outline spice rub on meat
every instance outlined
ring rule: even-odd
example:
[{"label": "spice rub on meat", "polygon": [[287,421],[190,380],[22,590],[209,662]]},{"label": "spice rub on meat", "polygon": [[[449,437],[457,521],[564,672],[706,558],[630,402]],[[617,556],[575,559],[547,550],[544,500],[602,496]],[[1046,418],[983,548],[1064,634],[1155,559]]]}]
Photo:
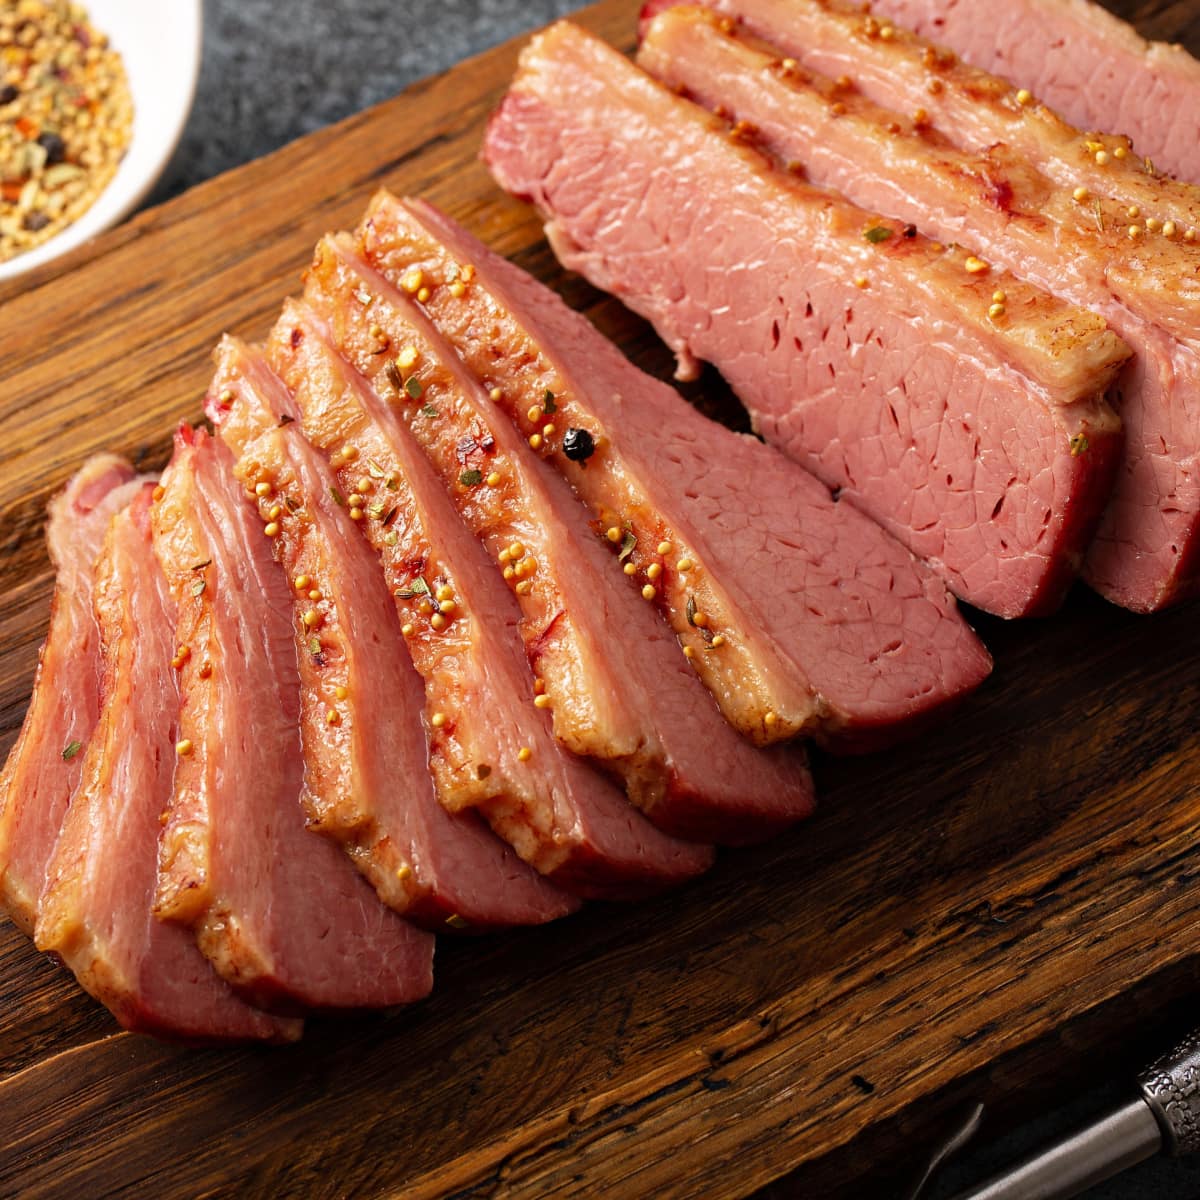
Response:
[{"label": "spice rub on meat", "polygon": [[[259,352],[227,337],[217,351],[217,368],[205,408],[235,457],[234,473],[261,519],[276,556],[292,586],[292,623],[301,683],[300,723],[305,765],[303,800],[310,828],[340,843],[385,902],[408,919],[433,929],[483,929],[547,921],[572,911],[579,903],[545,881],[489,830],[474,811],[452,814],[438,804],[429,770],[423,687],[404,644],[394,603],[375,553],[361,536],[345,505],[337,502],[337,480],[325,459],[303,438],[292,397]],[[373,465],[363,463],[357,489],[384,503],[391,493],[386,477]]]},{"label": "spice rub on meat", "polygon": [[738,843],[758,839],[809,814],[812,807],[811,782],[799,747],[758,752],[725,721],[652,606],[625,584],[610,548],[564,480],[539,459],[542,446],[554,440],[554,424],[547,418],[532,444],[518,433],[418,308],[418,297],[431,291],[412,273],[396,288],[364,263],[349,238],[333,242],[336,261],[309,275],[309,295],[337,316],[329,321],[339,349],[407,425],[467,526],[481,541],[522,607],[521,633],[536,681],[534,705],[549,712],[555,735],[575,752],[594,758],[623,780],[630,799],[661,829],[693,840]]},{"label": "spice rub on meat", "polygon": [[39,949],[54,952],[75,974],[82,986],[110,1009],[125,1028],[193,1042],[239,1039],[294,1040],[302,1031],[298,1021],[273,1019],[242,1002],[211,970],[188,931],[160,922],[152,914],[161,808],[170,800],[179,708],[171,660],[174,635],[173,601],[152,551],[149,512],[152,485],[148,485],[112,521],[94,576],[94,601],[100,646],[97,691],[99,717],[85,748],[78,752],[80,779],[49,864],[34,936]]},{"label": "spice rub on meat", "polygon": [[873,12],[877,18],[888,18],[960,54],[971,65],[1018,82],[1031,95],[1082,129],[1118,132],[1129,137],[1141,168],[1151,167],[1200,184],[1200,63],[1181,46],[1145,40],[1129,25],[1092,0],[1008,0],[1002,5],[978,0],[874,0]]},{"label": "spice rub on meat", "polygon": [[[755,127],[757,138],[784,161],[802,156],[810,179],[839,189],[856,204],[914,223],[939,238],[960,241],[1031,282],[1100,315],[1135,353],[1116,381],[1128,437],[1117,486],[1084,573],[1109,599],[1144,611],[1184,597],[1194,588],[1195,545],[1200,533],[1200,485],[1192,468],[1200,414],[1200,249],[1163,235],[1161,223],[1133,208],[1056,185],[1055,179],[999,143],[978,154],[961,149],[940,132],[922,127],[792,60],[781,68],[780,50],[742,34],[725,19],[699,10],[672,8],[645,26],[638,62],[657,78]],[[1021,315],[1002,303],[991,309],[998,323],[1019,322]],[[867,161],[883,164],[881,170],[862,171]]]},{"label": "spice rub on meat", "polygon": [[[460,518],[404,422],[335,349],[333,309],[314,309],[290,302],[270,338],[267,357],[296,399],[304,435],[328,456],[350,514],[382,560],[385,575],[401,615],[403,637],[425,686],[431,736],[431,759],[440,800],[454,812],[475,807],[524,860],[573,894],[609,898],[630,897],[665,887],[706,869],[713,856],[709,848],[669,837],[648,823],[610,782],[558,746],[545,709],[535,705],[534,684],[519,636],[520,609],[495,567]],[[396,514],[390,522],[353,488],[368,462],[394,479]],[[319,245],[309,283],[337,260],[328,239]],[[445,601],[454,600],[454,609],[442,612]]]},{"label": "spice rub on meat", "polygon": [[[823,127],[844,148],[879,104],[889,110],[874,144],[870,162],[889,162],[888,171],[838,171],[839,182],[860,196],[878,193],[896,216],[902,206],[932,235],[941,227],[931,190],[943,189],[941,220],[968,241],[995,230],[990,251],[1019,274],[1101,314],[1136,353],[1116,383],[1126,438],[1112,494],[1083,564],[1083,577],[1108,599],[1138,611],[1153,610],[1195,594],[1200,587],[1200,340],[1200,251],[1195,239],[1200,217],[1200,188],[1160,176],[1132,153],[1126,138],[1076,130],[1024,88],[960,62],[956,56],[896,26],[841,4],[798,0],[711,0],[726,16],[723,28],[769,40],[777,76],[784,61],[797,63],[792,114],[804,98],[803,72],[812,71],[845,84],[831,103],[836,121]],[[819,175],[832,150],[809,142],[804,159]],[[782,80],[761,78],[755,111]],[[728,86],[739,91],[740,72],[732,74]],[[897,115],[918,111],[920,122]],[[978,188],[973,204],[962,197]]]},{"label": "spice rub on meat", "polygon": [[392,1006],[422,998],[431,989],[433,940],[384,905],[338,846],[306,829],[301,800],[304,770],[299,727],[300,703],[289,584],[271,555],[271,539],[232,475],[233,457],[220,441],[183,426],[153,511],[154,547],[177,606],[174,666],[179,671],[181,704],[174,784],[160,840],[155,915],[193,929],[201,949],[225,979],[260,1006],[283,1012]]},{"label": "spice rub on meat", "polygon": [[[559,259],[652,320],[687,368],[699,357],[717,365],[747,405],[760,432],[862,508],[943,573],[958,596],[1006,617],[1050,610],[1061,601],[1105,497],[1104,457],[1078,453],[1117,434],[1118,421],[1102,398],[1129,351],[1095,314],[1073,308],[963,252],[896,229],[885,242],[863,236],[875,223],[871,215],[790,176],[715,124],[712,116],[645,76],[609,46],[562,22],[527,47],[517,78],[489,127],[484,154],[505,189],[533,200],[549,221],[547,231]],[[998,327],[988,313],[996,287],[1003,288],[1023,319]]]},{"label": "spice rub on meat", "polygon": [[[827,488],[775,450],[706,419],[668,386],[640,372],[583,317],[571,311],[555,293],[488,249],[428,204],[379,193],[361,226],[362,245],[373,265],[396,283],[417,270],[427,283],[422,309],[524,436],[543,437],[546,420],[564,432],[542,447],[543,457],[564,473],[596,518],[615,562],[637,592],[650,585],[692,664],[737,728],[761,741],[809,732],[835,748],[862,748],[901,736],[971,690],[989,672],[988,656],[954,608],[942,582],[860,511],[833,502]],[[586,435],[586,453],[571,444],[572,430]]]},{"label": "spice rub on meat", "polygon": [[48,633],[41,650],[32,694],[20,733],[0,774],[0,904],[24,932],[32,933],[47,865],[69,803],[81,777],[85,750],[99,717],[100,647],[93,607],[95,564],[113,516],[127,506],[145,482],[125,459],[103,453],[88,460],[49,504],[46,539],[56,578]]}]

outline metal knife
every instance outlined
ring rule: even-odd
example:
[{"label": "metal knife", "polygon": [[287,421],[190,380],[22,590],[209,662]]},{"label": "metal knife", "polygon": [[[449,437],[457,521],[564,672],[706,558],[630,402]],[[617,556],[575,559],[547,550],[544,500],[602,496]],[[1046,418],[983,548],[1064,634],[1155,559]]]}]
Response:
[{"label": "metal knife", "polygon": [[1161,1153],[1176,1157],[1200,1151],[1200,1028],[1138,1076],[1139,1095],[1071,1135],[1046,1148],[982,1184],[957,1195],[953,1200],[1066,1200],[1140,1162]]}]

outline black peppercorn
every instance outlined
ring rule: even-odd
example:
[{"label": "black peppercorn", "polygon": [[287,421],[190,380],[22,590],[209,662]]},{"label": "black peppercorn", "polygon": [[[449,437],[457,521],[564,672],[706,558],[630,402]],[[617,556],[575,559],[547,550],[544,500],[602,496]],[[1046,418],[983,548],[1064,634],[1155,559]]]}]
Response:
[{"label": "black peppercorn", "polygon": [[54,165],[64,161],[66,148],[63,139],[56,133],[48,131],[40,134],[36,140],[39,145],[47,152],[47,165]]},{"label": "black peppercorn", "polygon": [[576,462],[583,462],[592,456],[595,451],[595,444],[593,436],[588,430],[581,428],[569,428],[565,433],[562,440],[562,449],[567,458]]},{"label": "black peppercorn", "polygon": [[0,106],[9,104],[16,100],[19,94],[18,89],[10,83],[0,87]]}]

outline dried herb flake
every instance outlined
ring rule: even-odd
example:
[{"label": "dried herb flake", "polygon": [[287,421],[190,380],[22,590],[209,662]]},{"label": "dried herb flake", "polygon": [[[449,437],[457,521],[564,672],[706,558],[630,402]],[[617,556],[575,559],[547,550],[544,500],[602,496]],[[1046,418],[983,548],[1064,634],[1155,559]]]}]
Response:
[{"label": "dried herb flake", "polygon": [[394,594],[397,598],[406,599],[411,599],[423,595],[429,595],[431,591],[428,584],[423,577],[419,576],[412,581],[407,589],[397,589]]},{"label": "dried herb flake", "polygon": [[626,531],[623,536],[618,557],[618,561],[623,561],[631,555],[637,544],[637,537],[630,531]]},{"label": "dried herb flake", "polygon": [[206,581],[203,579],[197,579],[191,586],[191,592],[192,596],[198,598],[203,595],[206,589]]},{"label": "dried herb flake", "polygon": [[62,760],[69,761],[79,753],[82,748],[82,742],[78,740],[73,740],[66,745],[62,752]]},{"label": "dried herb flake", "polygon": [[878,244],[884,242],[893,236],[893,232],[890,228],[882,226],[875,226],[865,231],[863,235],[865,239],[872,244]]},{"label": "dried herb flake", "polygon": [[482,471],[475,469],[470,469],[462,472],[459,477],[460,484],[467,487],[479,485],[483,479]]},{"label": "dried herb flake", "polygon": [[438,410],[436,406],[432,404],[428,404],[421,409],[421,411],[424,416],[428,418],[434,417],[438,414]]},{"label": "dried herb flake", "polygon": [[546,414],[554,414],[557,410],[557,406],[555,402],[555,394],[547,388],[544,394],[543,409]]},{"label": "dried herb flake", "polygon": [[331,498],[339,507],[345,507],[346,503],[345,497],[336,486],[330,486],[329,493]]},{"label": "dried herb flake", "polygon": [[416,376],[411,376],[404,384],[405,390],[411,399],[418,400],[422,397],[424,389],[421,383]]}]

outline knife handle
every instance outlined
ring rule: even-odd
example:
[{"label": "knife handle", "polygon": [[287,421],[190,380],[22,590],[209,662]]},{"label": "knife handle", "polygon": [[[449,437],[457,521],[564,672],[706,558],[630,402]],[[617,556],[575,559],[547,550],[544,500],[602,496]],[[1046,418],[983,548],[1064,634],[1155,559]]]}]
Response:
[{"label": "knife handle", "polygon": [[1149,1065],[1138,1077],[1138,1085],[1162,1132],[1164,1152],[1173,1155],[1183,1155],[1200,1152],[1200,1028],[1190,1034],[1171,1051]]}]

